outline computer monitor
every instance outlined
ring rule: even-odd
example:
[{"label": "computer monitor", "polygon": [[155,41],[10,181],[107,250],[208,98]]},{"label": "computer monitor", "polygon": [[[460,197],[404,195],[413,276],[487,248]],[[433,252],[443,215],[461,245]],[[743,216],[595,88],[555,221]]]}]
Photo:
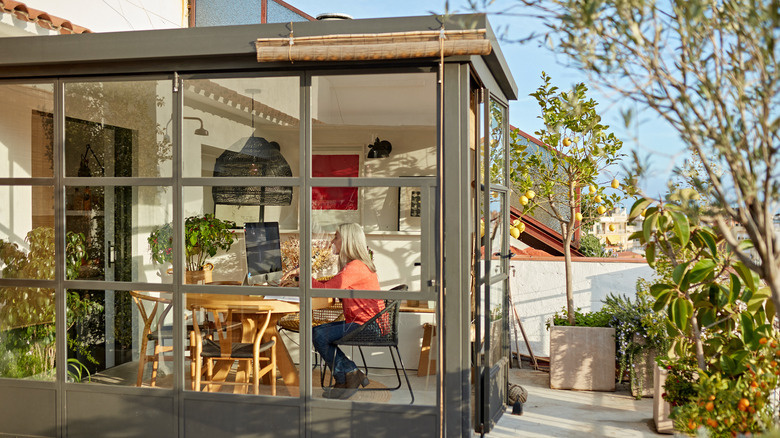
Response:
[{"label": "computer monitor", "polygon": [[278,280],[283,276],[282,268],[280,235],[278,222],[249,222],[245,224],[245,231],[248,273],[250,277],[249,284],[253,284],[265,282],[273,282]]}]

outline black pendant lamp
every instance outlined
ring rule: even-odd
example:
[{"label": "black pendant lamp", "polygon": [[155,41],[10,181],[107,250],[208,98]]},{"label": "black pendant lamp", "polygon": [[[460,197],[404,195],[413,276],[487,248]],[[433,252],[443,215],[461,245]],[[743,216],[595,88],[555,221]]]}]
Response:
[{"label": "black pendant lamp", "polygon": [[[244,145],[239,152],[227,150],[217,158],[214,170],[214,177],[256,176],[261,177],[292,177],[291,168],[281,153],[279,144],[274,141],[268,142],[265,138],[253,136],[247,139]],[[239,205],[286,206],[291,204],[293,187],[277,186],[214,186],[212,192],[215,204]]]}]

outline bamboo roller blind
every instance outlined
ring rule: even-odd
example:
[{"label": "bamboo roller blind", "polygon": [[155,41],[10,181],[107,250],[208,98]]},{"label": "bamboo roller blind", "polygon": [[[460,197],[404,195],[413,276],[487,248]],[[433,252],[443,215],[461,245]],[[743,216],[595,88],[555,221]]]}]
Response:
[{"label": "bamboo roller blind", "polygon": [[486,37],[486,29],[431,31],[399,32],[372,34],[352,34],[300,37],[266,38],[256,39],[257,62],[290,61],[334,61],[402,59],[432,57],[446,56],[465,55],[487,55],[492,51],[490,42]]}]

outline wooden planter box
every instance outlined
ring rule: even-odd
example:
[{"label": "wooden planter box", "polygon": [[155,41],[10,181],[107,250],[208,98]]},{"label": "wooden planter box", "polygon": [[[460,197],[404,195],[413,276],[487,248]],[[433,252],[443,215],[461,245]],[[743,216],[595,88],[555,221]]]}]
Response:
[{"label": "wooden planter box", "polygon": [[555,326],[550,326],[550,387],[554,389],[566,389],[600,391],[615,391],[616,370],[615,333],[615,328]]},{"label": "wooden planter box", "polygon": [[667,370],[656,365],[654,372],[654,389],[655,395],[653,402],[653,418],[657,433],[670,434],[674,433],[673,422],[669,417],[671,408],[669,403],[663,400],[662,396],[667,375]]}]

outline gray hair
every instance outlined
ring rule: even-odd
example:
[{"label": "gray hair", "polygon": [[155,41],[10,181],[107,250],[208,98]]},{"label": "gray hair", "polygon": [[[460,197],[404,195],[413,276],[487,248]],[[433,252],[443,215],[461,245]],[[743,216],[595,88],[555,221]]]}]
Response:
[{"label": "gray hair", "polygon": [[355,223],[344,223],[337,226],[337,231],[340,235],[342,240],[341,249],[338,258],[339,270],[342,270],[350,262],[354,260],[358,260],[364,263],[372,272],[376,272],[376,268],[369,254],[364,232],[361,226]]}]

